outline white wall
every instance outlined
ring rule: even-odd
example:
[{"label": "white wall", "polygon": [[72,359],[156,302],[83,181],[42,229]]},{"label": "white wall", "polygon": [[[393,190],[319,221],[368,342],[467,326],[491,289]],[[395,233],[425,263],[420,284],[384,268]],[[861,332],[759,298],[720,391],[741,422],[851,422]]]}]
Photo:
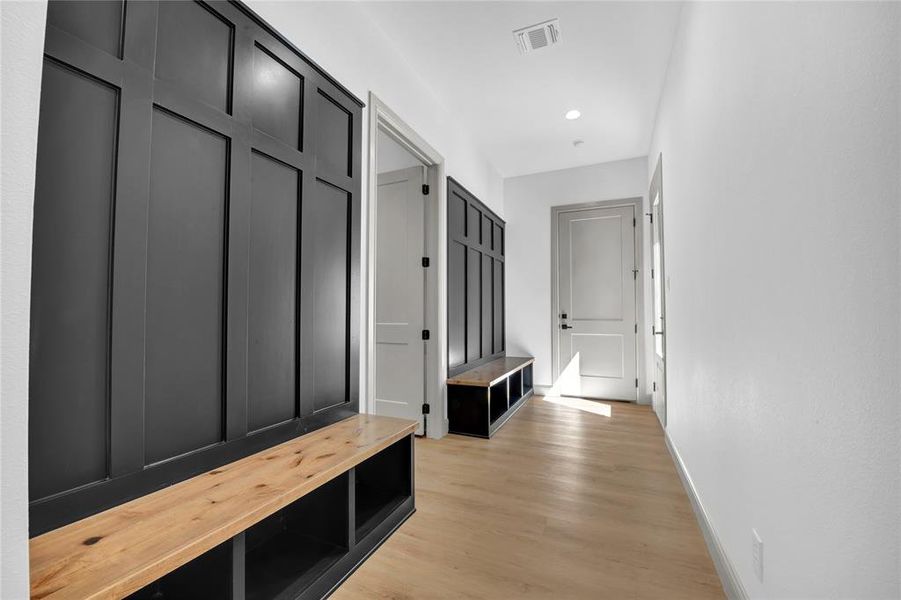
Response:
[{"label": "white wall", "polygon": [[551,345],[551,284],[550,263],[551,207],[563,205],[605,200],[614,200],[647,196],[647,157],[633,159],[510,178],[504,181],[504,206],[506,221],[506,319],[507,355],[535,356],[534,383],[538,386],[552,386]]},{"label": "white wall", "polygon": [[[686,4],[672,57],[649,157],[648,181],[658,153],[662,152],[666,244],[669,389],[667,431],[686,465],[713,526],[745,589],[756,598],[897,598],[901,595],[899,465],[899,298],[899,249],[901,78],[901,4],[768,3],[764,4]],[[759,583],[752,568],[751,527],[758,531],[764,541],[765,582]]]},{"label": "white wall", "polygon": [[1,2],[0,7],[0,133],[0,278],[0,422],[0,567],[0,598],[16,599],[28,597],[28,507],[27,446],[29,321],[34,180],[42,57],[46,8],[45,3]]}]

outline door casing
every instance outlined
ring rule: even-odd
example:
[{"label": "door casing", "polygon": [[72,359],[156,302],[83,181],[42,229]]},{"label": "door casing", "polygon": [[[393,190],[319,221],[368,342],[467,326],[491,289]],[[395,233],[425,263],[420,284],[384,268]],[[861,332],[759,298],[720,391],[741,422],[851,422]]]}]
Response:
[{"label": "door casing", "polygon": [[426,222],[425,239],[430,265],[426,270],[425,302],[427,307],[424,327],[430,331],[430,339],[426,345],[426,392],[424,401],[430,405],[430,412],[425,417],[426,436],[437,439],[447,434],[448,428],[446,401],[446,374],[442,366],[447,364],[446,324],[447,304],[446,276],[447,268],[446,251],[446,214],[447,210],[445,161],[443,157],[396,114],[375,93],[370,92],[368,108],[368,200],[366,234],[366,292],[364,360],[366,374],[363,382],[365,389],[361,395],[360,411],[372,414],[375,409],[375,264],[377,199],[377,142],[379,129],[386,134],[426,165],[430,194],[426,197]]},{"label": "door casing", "polygon": [[645,356],[645,347],[646,343],[644,278],[643,231],[641,219],[643,212],[643,197],[624,198],[555,206],[551,207],[551,271],[550,292],[551,296],[550,329],[552,349],[552,368],[553,384],[557,381],[560,374],[559,347],[557,332],[560,311],[558,287],[559,280],[558,267],[558,253],[557,249],[558,237],[557,226],[559,215],[564,212],[602,208],[633,207],[636,216],[635,239],[635,261],[638,272],[635,297],[638,332],[636,343],[636,369],[638,384],[636,391],[636,401],[643,404],[649,402],[647,379],[643,362],[641,358]]},{"label": "door casing", "polygon": [[[667,344],[666,295],[664,217],[664,201],[662,183],[662,154],[659,154],[648,194],[649,215],[654,213],[653,203],[655,196],[659,194],[659,206],[658,223],[650,223],[651,231],[651,245],[653,245],[653,227],[659,227],[660,255],[659,273],[654,274],[661,282],[661,300],[662,342],[663,356],[661,360],[657,355],[655,344],[657,340],[652,340],[649,349],[650,365],[653,370],[651,374],[655,384],[654,393],[660,391],[663,398],[662,410],[658,405],[654,407],[662,426],[666,429],[668,400],[667,373]],[[650,288],[651,300],[651,317],[653,322],[655,318],[654,312],[653,287],[653,281]],[[653,261],[653,253],[649,259]]]}]

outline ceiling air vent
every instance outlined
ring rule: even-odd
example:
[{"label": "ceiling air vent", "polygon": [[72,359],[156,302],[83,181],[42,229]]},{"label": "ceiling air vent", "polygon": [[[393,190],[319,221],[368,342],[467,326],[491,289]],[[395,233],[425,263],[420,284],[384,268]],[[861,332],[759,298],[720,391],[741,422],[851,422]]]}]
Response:
[{"label": "ceiling air vent", "polygon": [[560,43],[560,35],[559,18],[547,21],[516,30],[513,33],[518,48],[521,54],[525,54],[545,48]]}]

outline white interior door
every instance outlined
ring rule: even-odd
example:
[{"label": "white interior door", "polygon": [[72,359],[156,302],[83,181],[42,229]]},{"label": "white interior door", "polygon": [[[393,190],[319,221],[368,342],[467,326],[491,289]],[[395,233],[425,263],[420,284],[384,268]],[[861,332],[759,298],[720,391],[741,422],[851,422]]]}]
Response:
[{"label": "white interior door", "polygon": [[662,424],[666,427],[666,391],[665,322],[665,283],[663,245],[663,217],[662,196],[659,186],[659,176],[655,176],[650,195],[651,202],[652,256],[652,272],[654,324],[652,329],[654,336],[654,379],[652,395],[653,407]]},{"label": "white interior door", "polygon": [[558,388],[563,395],[635,401],[637,397],[635,238],[634,206],[595,208],[559,212],[557,226],[557,292],[559,312],[556,316]]},{"label": "white interior door", "polygon": [[425,343],[422,339],[425,315],[424,289],[425,279],[422,258],[425,254],[424,226],[425,206],[423,191],[426,170],[424,165],[378,175],[376,223],[375,324],[375,412],[380,415],[400,417],[418,421],[422,430],[422,406],[425,396]]}]

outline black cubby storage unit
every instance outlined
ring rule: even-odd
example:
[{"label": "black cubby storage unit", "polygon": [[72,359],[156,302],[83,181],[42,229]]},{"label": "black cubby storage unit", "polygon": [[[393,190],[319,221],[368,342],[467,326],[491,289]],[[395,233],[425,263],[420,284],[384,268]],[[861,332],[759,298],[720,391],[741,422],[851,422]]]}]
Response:
[{"label": "black cubby storage unit", "polygon": [[[450,433],[489,438],[533,395],[532,382],[532,358],[505,357],[484,365],[483,370],[477,369],[459,374],[447,382],[449,429]],[[485,377],[485,370],[492,371],[489,377]]]},{"label": "black cubby storage unit", "polygon": [[415,506],[413,491],[413,437],[409,435],[249,528],[237,536],[129,596],[130,600],[304,600],[326,597],[342,582],[398,527],[413,513]]},{"label": "black cubby storage unit", "polygon": [[448,176],[447,191],[448,264],[447,300],[448,354],[447,372],[450,377],[503,356],[505,349],[505,304],[504,300],[505,262],[505,222],[454,179]]},{"label": "black cubby storage unit", "polygon": [[120,1],[49,2],[40,114],[35,202],[31,326],[29,449],[30,534],[37,535],[358,413],[361,151],[362,103],[239,1]]}]

